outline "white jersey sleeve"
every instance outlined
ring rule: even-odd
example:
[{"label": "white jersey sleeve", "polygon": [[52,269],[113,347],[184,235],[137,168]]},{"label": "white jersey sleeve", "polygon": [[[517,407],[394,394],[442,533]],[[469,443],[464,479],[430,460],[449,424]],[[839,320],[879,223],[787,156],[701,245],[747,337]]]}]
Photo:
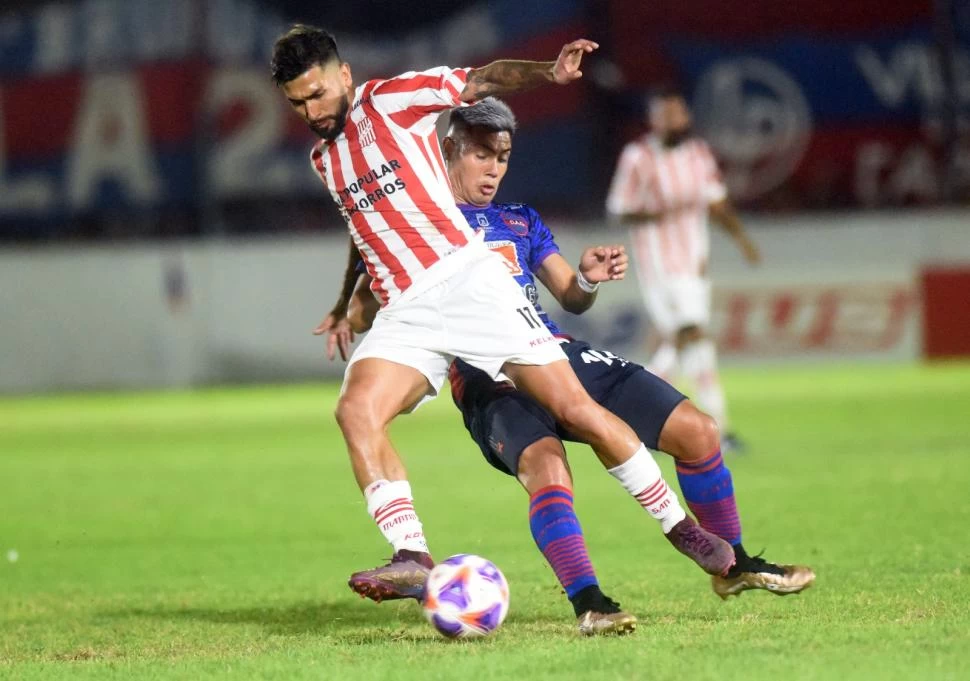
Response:
[{"label": "white jersey sleeve", "polygon": [[612,215],[620,215],[645,211],[644,198],[644,180],[641,176],[642,172],[642,152],[637,143],[629,143],[623,150],[619,158],[611,183],[606,203],[607,212]]},{"label": "white jersey sleeve", "polygon": [[372,100],[376,109],[389,114],[418,108],[422,114],[435,113],[458,106],[466,105],[459,97],[465,87],[471,68],[453,68],[442,66],[419,72],[410,72],[379,82],[371,93]]}]

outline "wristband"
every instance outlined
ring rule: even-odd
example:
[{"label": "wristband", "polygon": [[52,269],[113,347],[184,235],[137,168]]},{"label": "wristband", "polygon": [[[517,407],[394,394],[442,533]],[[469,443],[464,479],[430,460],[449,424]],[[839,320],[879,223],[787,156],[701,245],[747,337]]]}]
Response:
[{"label": "wristband", "polygon": [[577,270],[577,283],[580,289],[589,294],[595,293],[599,287],[599,282],[594,284],[589,282],[585,277],[582,272]]}]

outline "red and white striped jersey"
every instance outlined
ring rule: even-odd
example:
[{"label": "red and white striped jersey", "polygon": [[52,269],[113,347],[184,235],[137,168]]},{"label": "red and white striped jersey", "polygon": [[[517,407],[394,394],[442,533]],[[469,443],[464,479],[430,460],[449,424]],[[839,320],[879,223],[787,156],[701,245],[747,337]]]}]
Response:
[{"label": "red and white striped jersey", "polygon": [[474,234],[454,201],[434,126],[441,111],[464,104],[459,98],[470,70],[440,67],[421,72],[409,72],[391,79],[367,81],[356,89],[344,131],[332,143],[321,139],[311,151],[311,162],[336,203],[373,280],[372,289],[384,307],[421,280],[432,265],[469,243]]},{"label": "red and white striped jersey", "polygon": [[711,150],[703,140],[692,138],[672,148],[667,148],[654,135],[646,135],[626,145],[619,159],[607,200],[607,211],[613,214],[645,213],[655,217],[631,228],[634,252],[640,276],[648,280],[656,281],[672,276],[699,276],[705,267],[709,253],[708,206],[727,197],[727,192]]}]

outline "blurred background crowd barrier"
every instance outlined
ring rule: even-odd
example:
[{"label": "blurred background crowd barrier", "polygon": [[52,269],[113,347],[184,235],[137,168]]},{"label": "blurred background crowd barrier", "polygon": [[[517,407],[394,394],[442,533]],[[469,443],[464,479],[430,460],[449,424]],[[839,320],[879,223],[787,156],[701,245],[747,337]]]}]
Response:
[{"label": "blurred background crowd barrier", "polygon": [[[572,260],[586,243],[625,236],[608,230],[602,208],[617,154],[624,143],[642,132],[643,94],[660,83],[681,86],[694,110],[696,127],[719,156],[727,182],[767,257],[759,270],[747,270],[725,239],[714,239],[715,329],[724,356],[742,361],[843,358],[909,359],[970,353],[970,0],[736,0],[574,0],[392,3],[363,0],[350,3],[238,0],[92,0],[8,2],[0,10],[0,391],[196,384],[240,380],[306,379],[339,374],[309,332],[333,300],[343,265],[344,226],[309,166],[310,135],[269,80],[267,61],[272,40],[296,19],[331,27],[358,80],[439,65],[476,66],[500,57],[552,59],[567,40],[584,35],[601,42],[579,86],[543,89],[509,99],[522,124],[500,200],[530,202],[542,212]],[[568,319],[574,331],[642,359],[648,330],[634,281],[608,288],[590,316]]]}]

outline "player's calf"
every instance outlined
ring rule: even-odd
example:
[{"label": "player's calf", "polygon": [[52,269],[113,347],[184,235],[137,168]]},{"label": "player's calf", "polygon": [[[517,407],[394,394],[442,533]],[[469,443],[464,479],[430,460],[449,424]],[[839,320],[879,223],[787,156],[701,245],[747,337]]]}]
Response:
[{"label": "player's calf", "polygon": [[519,460],[517,476],[530,495],[530,526],[535,542],[556,574],[574,609],[580,634],[587,635],[622,634],[633,632],[637,621],[633,615],[623,612],[617,604],[602,593],[586,547],[580,524],[573,508],[572,482],[562,443],[554,437],[544,437],[524,449]]},{"label": "player's calf", "polygon": [[660,437],[660,448],[676,458],[677,474],[683,495],[688,507],[704,530],[715,535],[733,545],[739,545],[741,541],[741,525],[735,498],[731,473],[724,463],[719,447],[719,430],[716,422],[686,399],[673,411],[665,424]]},{"label": "player's calf", "polygon": [[598,580],[588,553],[581,527],[574,511],[572,491],[570,487],[559,485],[549,485],[530,494],[529,515],[530,529],[536,544],[554,571],[567,596],[576,608],[576,599],[591,589],[599,593]]}]

